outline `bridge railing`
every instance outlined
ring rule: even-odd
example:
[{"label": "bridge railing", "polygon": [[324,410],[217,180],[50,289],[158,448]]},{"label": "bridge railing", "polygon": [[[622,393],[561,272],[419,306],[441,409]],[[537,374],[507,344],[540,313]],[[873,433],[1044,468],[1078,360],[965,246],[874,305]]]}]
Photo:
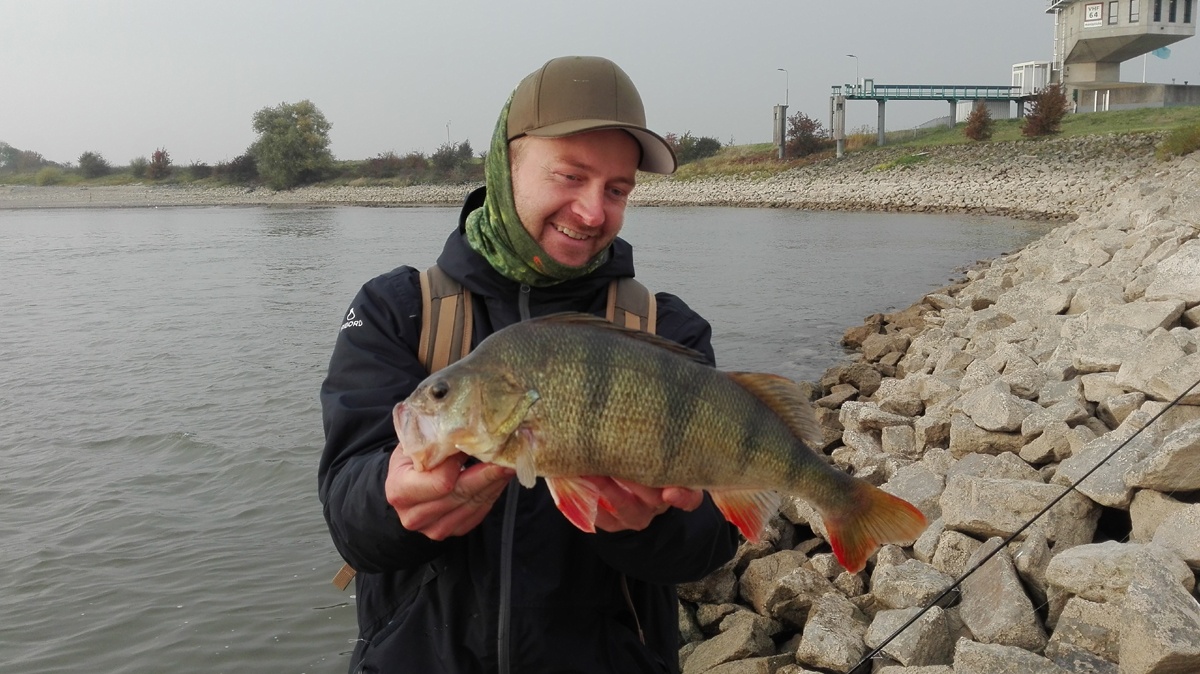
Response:
[{"label": "bridge railing", "polygon": [[975,85],[901,85],[872,83],[864,86],[850,84],[832,86],[832,94],[856,98],[932,99],[937,100],[957,99],[968,100],[990,99],[1001,100],[1011,100],[1021,97],[1020,87],[1010,86]]}]

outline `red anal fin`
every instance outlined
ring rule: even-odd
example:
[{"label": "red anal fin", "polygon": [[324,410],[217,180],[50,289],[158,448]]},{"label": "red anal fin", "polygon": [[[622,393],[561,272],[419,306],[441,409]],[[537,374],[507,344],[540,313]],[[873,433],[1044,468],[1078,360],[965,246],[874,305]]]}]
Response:
[{"label": "red anal fin", "polygon": [[[557,507],[571,523],[584,532],[595,533],[595,525],[598,509],[602,501],[599,490],[591,481],[577,477],[546,477],[547,485]],[[605,509],[611,511],[612,506],[604,501]]]},{"label": "red anal fin", "polygon": [[737,489],[739,490],[710,490],[714,503],[726,519],[737,527],[746,538],[752,542],[759,542],[766,525],[778,510],[781,498],[779,494],[770,490]]},{"label": "red anal fin", "polygon": [[839,562],[851,573],[856,573],[864,568],[869,557],[882,545],[887,543],[910,544],[918,538],[926,525],[926,518],[916,507],[906,501],[863,482],[854,497],[858,506],[844,513],[833,515],[821,513],[832,549]]}]

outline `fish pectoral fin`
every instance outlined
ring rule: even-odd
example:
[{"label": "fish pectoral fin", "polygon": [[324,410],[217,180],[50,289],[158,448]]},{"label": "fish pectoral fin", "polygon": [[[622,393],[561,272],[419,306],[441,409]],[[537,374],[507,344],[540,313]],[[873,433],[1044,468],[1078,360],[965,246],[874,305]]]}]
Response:
[{"label": "fish pectoral fin", "polygon": [[767,523],[777,512],[781,501],[781,496],[773,490],[739,489],[729,489],[725,490],[710,490],[714,503],[726,519],[737,527],[746,538],[752,542],[759,542]]},{"label": "fish pectoral fin", "polygon": [[588,533],[595,533],[595,522],[601,497],[598,489],[591,481],[577,477],[547,477],[546,481],[555,504],[568,520],[579,529]]},{"label": "fish pectoral fin", "polygon": [[507,454],[510,450],[513,456],[518,480],[523,487],[532,488],[535,484],[537,475],[536,462],[536,437],[529,428],[519,428],[511,437],[505,449]]},{"label": "fish pectoral fin", "polygon": [[820,426],[810,401],[804,391],[793,381],[782,376],[766,373],[742,372],[728,372],[727,375],[735,382],[760,400],[786,423],[793,434],[811,448],[818,446],[823,442],[823,431]]}]

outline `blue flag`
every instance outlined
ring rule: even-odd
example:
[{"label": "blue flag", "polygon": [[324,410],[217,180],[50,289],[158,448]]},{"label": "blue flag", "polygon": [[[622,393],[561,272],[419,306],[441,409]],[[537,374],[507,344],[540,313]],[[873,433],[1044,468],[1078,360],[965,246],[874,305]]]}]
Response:
[{"label": "blue flag", "polygon": [[1165,59],[1169,58],[1171,52],[1169,48],[1165,47],[1160,47],[1160,48],[1153,50],[1152,54],[1161,59]]}]

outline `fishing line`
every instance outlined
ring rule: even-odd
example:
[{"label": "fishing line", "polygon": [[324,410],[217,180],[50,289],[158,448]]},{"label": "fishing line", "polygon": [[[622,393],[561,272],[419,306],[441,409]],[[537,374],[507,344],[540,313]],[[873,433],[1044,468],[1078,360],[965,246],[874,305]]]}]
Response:
[{"label": "fishing line", "polygon": [[1182,399],[1200,384],[1198,379],[1155,415],[1143,426],[1135,431],[1131,436],[1121,443],[1053,500],[1002,542],[1002,543],[967,570],[948,587],[868,653],[855,665],[850,669],[848,674],[859,672],[862,666],[881,654],[884,648],[910,626],[951,593],[957,590],[965,580],[989,561],[1068,495],[1076,490],[1081,483],[1111,459],[1121,450],[1172,408],[1181,403]]}]

